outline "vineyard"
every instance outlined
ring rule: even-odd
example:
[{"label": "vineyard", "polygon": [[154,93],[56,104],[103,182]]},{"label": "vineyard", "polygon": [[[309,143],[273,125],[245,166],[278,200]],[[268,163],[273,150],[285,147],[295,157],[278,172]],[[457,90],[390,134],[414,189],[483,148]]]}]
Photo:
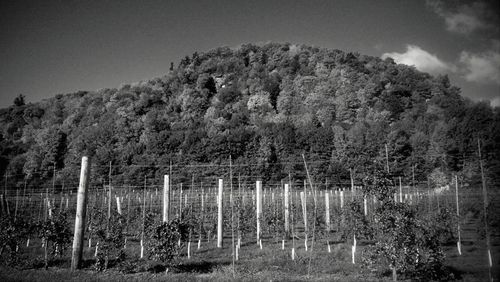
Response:
[{"label": "vineyard", "polygon": [[[346,280],[480,280],[497,279],[500,236],[497,214],[500,210],[498,190],[490,188],[486,199],[481,183],[468,186],[457,177],[450,177],[444,186],[436,187],[430,182],[417,182],[378,171],[359,180],[353,173],[350,183],[329,183],[328,179],[321,181],[310,174],[304,159],[307,175],[291,175],[280,182],[265,182],[254,176],[242,176],[237,167],[227,166],[227,172],[219,177],[193,175],[177,180],[180,170],[167,166],[168,174],[131,181],[113,181],[120,178],[110,172],[109,178],[100,182],[90,179],[85,186],[76,171],[73,178],[60,179],[45,187],[36,186],[36,181],[6,180],[1,202],[0,259],[2,281],[17,279],[23,275],[28,280],[39,280],[45,277],[50,280],[93,279],[123,280],[132,279],[213,280]],[[71,247],[77,211],[78,194],[87,185],[82,242],[82,257],[76,268],[83,269],[76,277],[69,269],[73,267]]]}]

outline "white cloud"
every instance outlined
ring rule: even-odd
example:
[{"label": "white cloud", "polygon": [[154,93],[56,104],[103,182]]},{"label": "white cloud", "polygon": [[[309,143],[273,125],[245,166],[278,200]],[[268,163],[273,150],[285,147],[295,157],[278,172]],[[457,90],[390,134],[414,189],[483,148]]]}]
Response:
[{"label": "white cloud", "polygon": [[448,64],[441,60],[435,55],[428,52],[415,45],[407,45],[407,50],[403,53],[391,52],[393,53],[384,53],[382,56],[383,59],[390,57],[394,59],[398,64],[402,64],[411,65],[415,66],[418,70],[431,73],[436,74],[452,71],[456,68],[452,65]]},{"label": "white cloud", "polygon": [[427,5],[439,16],[445,20],[446,28],[449,31],[464,34],[469,34],[477,30],[486,29],[497,30],[498,18],[493,8],[485,1],[479,0],[475,1],[471,1],[461,4],[455,1],[431,0],[427,0]]},{"label": "white cloud", "polygon": [[451,14],[445,17],[445,21],[448,32],[449,31],[461,33],[470,33],[485,26],[486,25],[477,18],[471,15],[460,13],[456,14]]},{"label": "white cloud", "polygon": [[483,53],[471,53],[466,51],[462,51],[460,58],[460,62],[463,66],[464,78],[468,81],[473,82],[486,83],[490,82],[500,84],[500,53],[492,51],[488,51]]},{"label": "white cloud", "polygon": [[500,95],[499,97],[493,98],[490,102],[491,106],[494,107],[500,107]]}]

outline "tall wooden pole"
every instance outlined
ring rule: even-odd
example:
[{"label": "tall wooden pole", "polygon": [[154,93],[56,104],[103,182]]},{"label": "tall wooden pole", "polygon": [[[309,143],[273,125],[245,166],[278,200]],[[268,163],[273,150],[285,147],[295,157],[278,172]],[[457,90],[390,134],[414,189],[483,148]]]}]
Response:
[{"label": "tall wooden pole", "polygon": [[218,199],[217,197],[218,205],[218,212],[217,231],[217,247],[222,249],[223,245],[223,180],[219,178],[218,195]]},{"label": "tall wooden pole", "polygon": [[289,184],[285,184],[284,189],[284,199],[285,217],[285,233],[288,234],[289,232]]},{"label": "tall wooden pole", "polygon": [[86,211],[87,191],[89,183],[90,169],[90,160],[85,155],[82,159],[81,167],[80,180],[78,191],[77,200],[77,206],[75,222],[75,228],[73,242],[71,269],[74,270],[80,268],[82,258],[83,244],[85,224]]},{"label": "tall wooden pole", "polygon": [[260,241],[260,237],[261,229],[260,223],[262,208],[262,183],[261,181],[257,181],[256,184],[256,209],[257,229],[256,235],[257,239],[257,243],[258,245]]},{"label": "tall wooden pole", "polygon": [[324,194],[325,204],[325,216],[326,228],[327,232],[330,232],[331,228],[330,221],[330,209],[329,194],[327,190],[326,189]]},{"label": "tall wooden pole", "polygon": [[235,249],[234,228],[234,212],[233,193],[233,189],[232,168],[232,158],[230,154],[229,158],[230,178],[230,195],[231,215],[231,227],[232,247],[232,261],[233,279],[235,276]]},{"label": "tall wooden pole", "polygon": [[457,248],[460,256],[462,254],[461,251],[461,239],[460,220],[459,203],[458,184],[458,178],[455,174],[455,191],[456,205],[457,223],[457,229],[458,235]]},{"label": "tall wooden pole", "polygon": [[144,247],[145,229],[145,225],[146,211],[145,213],[146,207],[146,196],[147,180],[147,176],[145,176],[144,183],[143,196],[142,201],[143,199],[142,216],[142,228],[140,244],[140,258],[142,259],[144,256]]},{"label": "tall wooden pole", "polygon": [[481,175],[482,182],[483,202],[483,212],[485,228],[486,240],[489,269],[488,267],[490,281],[493,281],[491,271],[492,267],[491,246],[489,233],[488,226],[488,212],[487,214],[488,200],[486,182],[484,174],[484,173],[481,150],[480,140],[478,138],[478,148],[479,160]]},{"label": "tall wooden pole", "polygon": [[164,175],[164,180],[163,199],[163,222],[167,222],[169,221],[169,217],[170,197],[170,190],[169,175]]}]

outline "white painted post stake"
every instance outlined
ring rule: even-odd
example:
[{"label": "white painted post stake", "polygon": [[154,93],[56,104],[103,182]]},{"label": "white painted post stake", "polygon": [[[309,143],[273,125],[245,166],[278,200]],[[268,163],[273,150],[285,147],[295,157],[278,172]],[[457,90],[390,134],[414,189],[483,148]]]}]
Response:
[{"label": "white painted post stake", "polygon": [[239,248],[240,248],[238,244],[235,249],[235,260],[238,261],[239,259]]},{"label": "white painted post stake", "polygon": [[289,184],[285,184],[284,198],[285,216],[285,233],[288,234],[289,232]]},{"label": "white painted post stake", "polygon": [[342,209],[344,205],[344,191],[341,190],[340,193],[340,208]]},{"label": "white painted post stake", "polygon": [[183,192],[182,183],[180,183],[179,199],[179,209],[178,214],[179,212],[179,218],[182,218],[182,198]]},{"label": "white painted post stake", "polygon": [[116,197],[117,209],[118,214],[122,215],[121,204],[120,199],[117,195]]},{"label": "white painted post stake", "polygon": [[330,232],[331,228],[330,221],[330,208],[329,195],[328,191],[325,191],[324,195],[325,199],[325,216],[326,228],[327,232]]},{"label": "white painted post stake", "polygon": [[144,256],[144,250],[143,239],[141,239],[140,242],[140,248],[141,246],[140,253],[140,258],[142,259]]},{"label": "white painted post stake", "polygon": [[170,190],[169,175],[164,175],[164,180],[163,199],[163,222],[168,222],[169,220],[169,218]]},{"label": "white painted post stake", "polygon": [[217,234],[217,247],[222,249],[223,245],[223,237],[222,239],[223,233],[223,180],[219,178],[218,196],[217,201],[218,199],[218,213]]},{"label": "white painted post stake", "polygon": [[363,201],[364,199],[364,215],[366,216],[368,215],[367,206],[367,199],[365,194]]},{"label": "white painted post stake", "polygon": [[356,246],[357,242],[355,236],[354,237],[352,249],[352,263],[355,264],[355,258]]},{"label": "white painted post stake", "polygon": [[46,198],[48,213],[49,220],[51,217],[52,219],[52,207],[50,201],[50,199],[48,198]]},{"label": "white painted post stake", "polygon": [[[202,221],[203,223],[205,218],[204,203],[205,191],[203,187],[202,189],[201,198],[201,209]],[[202,235],[200,231],[200,235],[198,243],[198,249],[200,249],[201,245],[201,237]]]},{"label": "white painted post stake", "polygon": [[87,191],[89,182],[90,166],[90,160],[85,155],[82,159],[81,166],[80,181],[78,190],[77,203],[77,207],[75,221],[75,226],[73,242],[72,257],[71,269],[74,270],[80,268],[82,258],[83,244],[85,224],[86,211]]},{"label": "white painted post stake", "polygon": [[256,233],[257,240],[257,244],[260,244],[260,231],[261,233],[260,226],[260,220],[262,208],[262,182],[260,181],[256,181],[256,208],[257,228],[257,235]]}]

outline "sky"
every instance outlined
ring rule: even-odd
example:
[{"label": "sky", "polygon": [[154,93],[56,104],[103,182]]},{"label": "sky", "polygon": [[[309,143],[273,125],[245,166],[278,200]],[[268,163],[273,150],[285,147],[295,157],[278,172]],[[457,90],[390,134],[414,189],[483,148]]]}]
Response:
[{"label": "sky", "polygon": [[494,106],[500,106],[500,1],[382,0],[279,1],[269,0],[154,1],[150,0],[133,1],[89,0],[46,0],[42,1],[2,0],[0,4],[0,108],[9,106],[19,94],[25,95],[27,102],[36,102],[62,93],[118,87],[123,84],[159,77],[168,72],[171,62],[177,63],[185,56],[223,46],[236,47],[244,43],[287,42],[348,51],[385,58],[392,57],[398,63],[413,65],[418,69],[433,74],[448,74],[452,84],[461,88],[463,96],[476,101],[487,100]]}]

